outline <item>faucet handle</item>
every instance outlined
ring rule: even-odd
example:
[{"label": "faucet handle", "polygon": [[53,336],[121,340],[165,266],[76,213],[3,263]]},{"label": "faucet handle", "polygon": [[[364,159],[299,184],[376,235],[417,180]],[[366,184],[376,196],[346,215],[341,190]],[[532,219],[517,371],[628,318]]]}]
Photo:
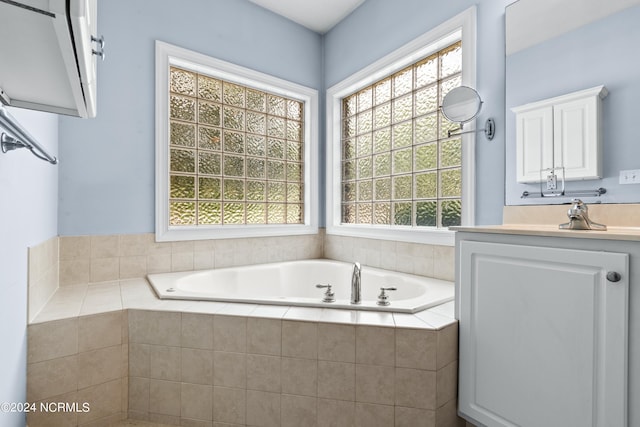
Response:
[{"label": "faucet handle", "polygon": [[390,305],[389,297],[390,296],[386,294],[386,291],[396,291],[398,287],[382,287],[380,288],[381,292],[378,296],[378,298],[377,305],[382,306],[386,306]]},{"label": "faucet handle", "polygon": [[320,289],[325,288],[327,289],[322,300],[322,302],[330,303],[335,302],[335,296],[333,292],[332,291],[332,285],[330,284],[322,285],[324,284],[316,284],[315,286]]}]

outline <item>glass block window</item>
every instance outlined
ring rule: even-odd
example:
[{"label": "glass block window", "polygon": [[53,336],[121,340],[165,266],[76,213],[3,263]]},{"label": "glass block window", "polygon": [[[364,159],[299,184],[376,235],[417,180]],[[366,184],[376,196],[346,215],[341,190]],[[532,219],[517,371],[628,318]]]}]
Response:
[{"label": "glass block window", "polygon": [[301,224],[305,223],[303,206],[304,192],[304,103],[299,101],[172,66],[169,71],[169,226],[277,224]]},{"label": "glass block window", "polygon": [[443,97],[453,88],[460,86],[462,81],[462,44],[457,42],[425,58],[342,99],[342,118],[341,153],[342,171],[341,220],[343,224],[360,224],[432,227],[447,227],[461,224],[462,204],[462,156],[460,136],[447,137],[448,131],[459,126],[448,121],[439,110]]}]

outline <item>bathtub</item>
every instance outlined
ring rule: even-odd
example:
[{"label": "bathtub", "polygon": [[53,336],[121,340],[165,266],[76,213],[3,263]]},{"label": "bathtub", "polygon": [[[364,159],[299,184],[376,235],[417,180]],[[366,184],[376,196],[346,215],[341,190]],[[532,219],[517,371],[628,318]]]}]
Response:
[{"label": "bathtub", "polygon": [[[275,263],[197,271],[150,274],[146,276],[160,299],[200,300],[316,307],[399,312],[412,313],[453,300],[454,296],[454,286],[452,282],[431,278],[363,266],[361,272],[361,304],[350,304],[352,264],[329,260],[318,259]],[[384,307],[376,304],[381,287],[396,287],[397,291],[388,291],[390,304]],[[322,302],[325,289],[316,288],[317,284],[331,284],[335,297],[335,302]]]}]

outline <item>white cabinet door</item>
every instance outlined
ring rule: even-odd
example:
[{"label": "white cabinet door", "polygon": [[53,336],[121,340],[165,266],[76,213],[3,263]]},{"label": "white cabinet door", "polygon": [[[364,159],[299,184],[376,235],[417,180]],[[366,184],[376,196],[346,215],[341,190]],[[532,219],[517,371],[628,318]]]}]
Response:
[{"label": "white cabinet door", "polygon": [[557,104],[553,106],[554,159],[555,167],[565,167],[565,179],[569,180],[584,179],[596,179],[602,176],[599,158],[601,140],[598,135],[600,118],[598,97],[590,97]]},{"label": "white cabinet door", "polygon": [[[625,427],[627,422],[627,340],[628,254],[573,250],[467,241],[461,241],[459,248],[460,263],[459,324],[460,337],[459,408],[461,413],[487,426],[557,427]],[[620,273],[620,281],[608,281],[608,272]]]},{"label": "white cabinet door", "polygon": [[554,162],[553,137],[553,108],[550,106],[546,107],[524,112],[516,115],[517,169],[517,181],[521,183],[532,182],[539,182],[541,178],[541,170],[553,167]]}]

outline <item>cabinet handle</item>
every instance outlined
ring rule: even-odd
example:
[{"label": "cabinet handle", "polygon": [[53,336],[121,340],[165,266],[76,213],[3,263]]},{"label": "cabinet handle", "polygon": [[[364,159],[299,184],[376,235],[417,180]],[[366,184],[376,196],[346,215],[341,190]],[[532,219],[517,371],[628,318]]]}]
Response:
[{"label": "cabinet handle", "polygon": [[94,49],[93,51],[92,49],[92,54],[97,56],[101,58],[101,60],[105,61],[105,55],[104,51],[97,51]]},{"label": "cabinet handle", "polygon": [[621,275],[618,273],[614,271],[610,271],[609,273],[608,271],[606,277],[608,281],[613,282],[619,282],[621,279]]}]

